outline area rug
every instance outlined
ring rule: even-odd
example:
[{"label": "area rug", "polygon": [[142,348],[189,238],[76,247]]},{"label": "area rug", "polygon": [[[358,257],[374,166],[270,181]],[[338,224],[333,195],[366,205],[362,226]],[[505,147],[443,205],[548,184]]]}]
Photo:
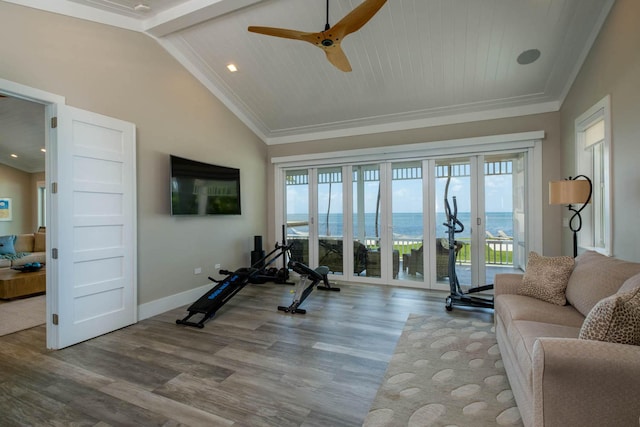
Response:
[{"label": "area rug", "polygon": [[0,303],[0,336],[6,335],[12,333],[44,324],[46,320],[46,295],[40,295],[38,296],[6,302]]},{"label": "area rug", "polygon": [[475,319],[467,313],[456,316],[456,312],[443,312],[432,315],[410,315],[376,396],[364,423],[365,427],[400,426],[523,426],[507,379],[495,337],[493,323]]}]

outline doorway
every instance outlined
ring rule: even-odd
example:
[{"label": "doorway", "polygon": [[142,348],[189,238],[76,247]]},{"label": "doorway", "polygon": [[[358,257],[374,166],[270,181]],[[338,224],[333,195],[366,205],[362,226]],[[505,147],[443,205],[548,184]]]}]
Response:
[{"label": "doorway", "polygon": [[[45,187],[46,152],[45,117],[45,105],[8,95],[2,95],[0,99],[0,195],[11,199],[12,220],[0,222],[0,236],[11,235],[20,235],[20,242],[27,242],[30,233],[34,242],[37,233],[38,247],[44,246],[41,233],[46,230]],[[0,301],[0,316],[7,316],[4,332],[23,330],[46,323],[46,295],[36,293]],[[9,262],[13,265],[23,264],[25,259],[36,259],[32,256],[25,258],[23,252],[6,257],[16,257],[15,261],[4,258],[4,263]],[[33,248],[32,242],[30,250],[44,251],[44,248]],[[22,274],[9,271],[7,273]]]},{"label": "doorway", "polygon": [[129,325],[137,322],[137,265],[135,124],[67,106],[63,97],[0,79],[0,94],[38,103],[44,106],[46,188],[52,189],[45,193],[46,238],[46,316],[47,348],[54,349],[62,348]]}]

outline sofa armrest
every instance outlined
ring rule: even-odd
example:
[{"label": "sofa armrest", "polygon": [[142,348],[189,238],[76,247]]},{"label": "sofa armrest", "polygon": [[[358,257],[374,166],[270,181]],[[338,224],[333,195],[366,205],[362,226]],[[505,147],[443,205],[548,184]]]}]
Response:
[{"label": "sofa armrest", "polygon": [[624,426],[638,425],[640,418],[640,407],[638,399],[640,395],[640,346],[620,344],[588,340],[561,338],[540,338],[534,343],[533,354],[533,398],[534,426],[596,426],[609,425]]},{"label": "sofa armrest", "polygon": [[505,273],[496,274],[494,278],[494,295],[497,296],[500,294],[516,294],[518,288],[522,282],[523,274]]}]

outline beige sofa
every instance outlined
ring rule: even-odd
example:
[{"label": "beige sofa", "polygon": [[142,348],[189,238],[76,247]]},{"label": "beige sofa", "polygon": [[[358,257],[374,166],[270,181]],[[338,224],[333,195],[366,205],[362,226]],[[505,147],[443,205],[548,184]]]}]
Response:
[{"label": "beige sofa", "polygon": [[[640,264],[607,257],[594,252],[587,252],[577,257],[566,287],[567,305],[557,305],[517,293],[522,288],[523,276],[514,274],[498,274],[495,278],[495,311],[496,335],[508,378],[525,426],[565,427],[570,426],[638,426],[640,419],[640,346],[589,339],[584,339],[593,328],[595,320],[605,312],[611,301],[619,301],[622,296],[633,295],[630,299],[637,310],[640,290]],[[638,338],[640,318],[628,322],[626,317],[622,317],[626,335],[631,331]],[[615,333],[615,322],[607,323],[606,334]]]},{"label": "beige sofa", "polygon": [[14,243],[14,248],[17,255],[16,256],[0,257],[0,268],[8,268],[18,266],[23,266],[24,264],[38,262],[43,264],[46,262],[45,233],[31,233],[27,234],[17,234]]}]

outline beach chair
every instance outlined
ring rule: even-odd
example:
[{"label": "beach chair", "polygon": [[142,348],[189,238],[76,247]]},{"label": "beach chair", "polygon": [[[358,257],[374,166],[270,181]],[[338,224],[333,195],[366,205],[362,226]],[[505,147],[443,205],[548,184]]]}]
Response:
[{"label": "beach chair", "polygon": [[499,230],[498,232],[499,238],[507,240],[512,240],[513,238],[513,237],[506,234],[503,230]]}]

